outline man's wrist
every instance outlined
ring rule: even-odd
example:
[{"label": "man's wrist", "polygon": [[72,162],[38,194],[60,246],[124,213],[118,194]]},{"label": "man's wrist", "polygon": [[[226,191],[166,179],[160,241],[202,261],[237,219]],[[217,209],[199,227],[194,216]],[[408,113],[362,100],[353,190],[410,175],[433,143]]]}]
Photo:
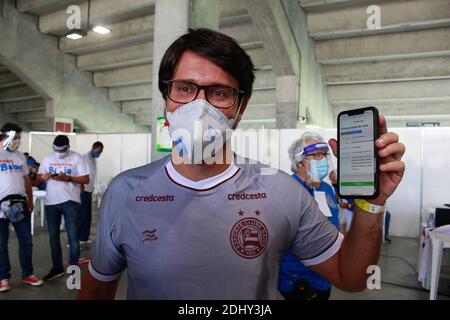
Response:
[{"label": "man's wrist", "polygon": [[380,206],[385,206],[386,202],[387,199],[384,199],[379,197],[375,199],[368,199],[367,202],[368,202],[375,205]]}]

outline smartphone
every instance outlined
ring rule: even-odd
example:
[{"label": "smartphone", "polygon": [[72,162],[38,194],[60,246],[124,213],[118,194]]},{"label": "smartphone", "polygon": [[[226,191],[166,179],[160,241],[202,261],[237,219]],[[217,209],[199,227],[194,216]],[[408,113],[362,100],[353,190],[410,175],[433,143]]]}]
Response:
[{"label": "smartphone", "polygon": [[56,173],[55,173],[50,176],[53,178],[57,177],[60,175]]},{"label": "smartphone", "polygon": [[379,136],[378,128],[379,124],[379,112],[374,106],[364,108],[346,111],[339,113],[338,118],[338,193],[341,198],[350,198],[371,199],[376,198],[379,194],[379,161],[378,152],[375,143]]}]

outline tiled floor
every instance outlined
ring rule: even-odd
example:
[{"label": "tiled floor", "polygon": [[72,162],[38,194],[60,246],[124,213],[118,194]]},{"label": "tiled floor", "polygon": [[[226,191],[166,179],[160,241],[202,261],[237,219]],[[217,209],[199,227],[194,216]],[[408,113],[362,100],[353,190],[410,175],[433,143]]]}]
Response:
[{"label": "tiled floor", "polygon": [[[339,300],[345,299],[348,300],[359,300],[357,299],[376,300],[418,300],[429,299],[429,291],[422,289],[421,285],[417,280],[417,266],[419,251],[419,240],[414,238],[392,237],[392,244],[383,243],[381,256],[378,264],[381,270],[381,290],[368,290],[358,293],[349,293],[341,291],[337,289],[333,289],[330,299]],[[444,294],[437,297],[439,299],[450,299],[450,279],[446,276],[448,272],[447,268],[443,268],[440,280],[439,293]]]}]

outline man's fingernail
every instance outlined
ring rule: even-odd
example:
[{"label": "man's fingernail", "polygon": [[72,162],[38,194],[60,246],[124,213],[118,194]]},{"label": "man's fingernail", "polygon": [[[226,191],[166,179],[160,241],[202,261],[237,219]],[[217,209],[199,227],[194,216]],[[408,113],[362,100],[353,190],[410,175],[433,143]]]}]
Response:
[{"label": "man's fingernail", "polygon": [[384,140],[382,139],[378,139],[377,142],[379,144],[383,144]]}]

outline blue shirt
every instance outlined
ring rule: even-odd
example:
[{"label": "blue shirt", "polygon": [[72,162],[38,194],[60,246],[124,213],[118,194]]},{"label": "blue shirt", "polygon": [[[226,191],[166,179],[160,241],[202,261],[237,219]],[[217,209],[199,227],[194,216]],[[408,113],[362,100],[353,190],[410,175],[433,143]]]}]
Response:
[{"label": "blue shirt", "polygon": [[[294,284],[295,280],[306,280],[312,288],[324,291],[331,289],[331,283],[301,263],[298,257],[289,249],[282,258],[280,267],[278,289],[283,292],[289,292],[294,290]],[[339,207],[337,199],[333,189],[329,184],[322,182],[319,188],[315,190],[309,186],[299,177],[295,173],[291,176],[295,179],[314,197],[314,191],[318,191],[325,192],[328,205],[332,214],[332,217],[328,217],[329,221],[333,223],[338,230],[339,226]]]}]

